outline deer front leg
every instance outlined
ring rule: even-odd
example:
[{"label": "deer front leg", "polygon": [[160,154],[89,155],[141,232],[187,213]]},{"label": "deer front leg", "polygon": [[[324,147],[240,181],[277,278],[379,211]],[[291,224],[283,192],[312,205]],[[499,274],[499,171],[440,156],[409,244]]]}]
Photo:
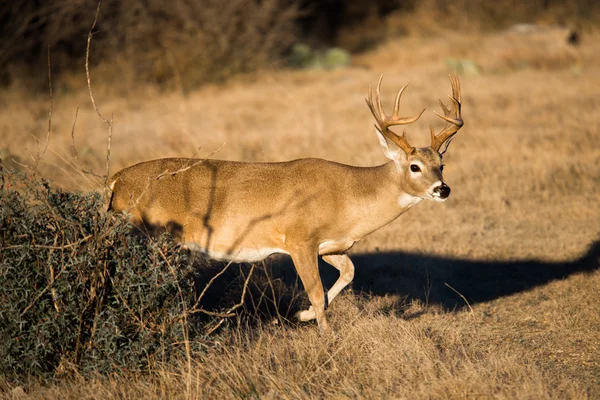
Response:
[{"label": "deer front leg", "polygon": [[339,278],[327,293],[328,299],[328,304],[330,304],[337,295],[347,286],[353,281],[355,268],[349,257],[345,254],[341,254],[339,255],[328,255],[322,256],[323,260],[334,267],[339,270],[340,274]]},{"label": "deer front leg", "polygon": [[329,327],[325,315],[325,296],[318,268],[317,252],[307,251],[299,251],[301,252],[290,253],[299,276],[308,295],[311,305],[309,310],[299,312],[296,316],[301,321],[307,321],[316,318],[320,329],[323,331],[329,331]]},{"label": "deer front leg", "polygon": [[[331,304],[334,298],[347,286],[353,281],[355,268],[349,257],[345,254],[340,255],[326,255],[322,256],[323,260],[340,271],[340,275],[338,279],[327,293],[327,304]],[[314,319],[316,315],[312,306],[307,310],[298,314],[304,319],[300,320],[306,321]]]}]

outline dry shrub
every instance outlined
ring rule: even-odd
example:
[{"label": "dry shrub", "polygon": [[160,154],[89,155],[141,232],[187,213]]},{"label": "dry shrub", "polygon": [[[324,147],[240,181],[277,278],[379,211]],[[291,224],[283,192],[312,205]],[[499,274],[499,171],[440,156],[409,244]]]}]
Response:
[{"label": "dry shrub", "polygon": [[3,305],[0,315],[0,335],[4,339],[0,349],[0,373],[8,382],[19,382],[31,377],[51,377],[59,375],[100,374],[123,370],[136,371],[185,353],[183,341],[194,336],[193,318],[185,313],[193,302],[195,266],[183,252],[177,251],[171,239],[165,236],[155,239],[129,234],[130,227],[124,218],[107,214],[103,209],[104,202],[98,193],[85,195],[66,192],[52,188],[47,182],[39,182],[33,177],[0,170],[0,301]]},{"label": "dry shrub", "polygon": [[[176,83],[188,87],[209,81],[222,80],[233,74],[250,71],[270,65],[289,47],[295,36],[296,6],[283,0],[235,0],[224,2],[217,0],[178,0],[170,2],[133,0],[129,1],[107,0],[102,3],[92,53],[93,65],[103,64],[104,79],[115,84],[128,85],[135,82],[154,83]],[[86,37],[94,19],[96,4],[85,0],[53,0],[49,2],[20,0],[0,6],[0,23],[5,23],[0,29],[0,66],[5,67],[2,79],[5,83],[20,77],[44,76],[46,48],[50,48],[55,72],[81,69],[85,55]]]},{"label": "dry shrub", "polygon": [[184,87],[193,87],[209,81],[220,81],[238,73],[253,71],[271,65],[291,44],[294,38],[296,9],[282,0],[255,1],[251,0],[236,0],[224,2],[217,0],[194,1],[190,0],[178,0],[168,3],[156,0],[148,2],[137,1],[127,2],[119,12],[119,23],[129,27],[127,34],[111,38],[113,45],[129,68],[130,78],[144,82],[175,83]]}]

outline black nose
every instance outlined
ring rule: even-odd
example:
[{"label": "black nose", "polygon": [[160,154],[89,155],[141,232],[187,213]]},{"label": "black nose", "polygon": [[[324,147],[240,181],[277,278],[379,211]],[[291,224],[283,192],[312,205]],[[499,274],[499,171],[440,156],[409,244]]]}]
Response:
[{"label": "black nose", "polygon": [[441,183],[443,184],[437,187],[436,187],[434,191],[437,193],[439,193],[440,197],[444,199],[448,197],[450,193],[450,187],[448,186],[444,183]]}]

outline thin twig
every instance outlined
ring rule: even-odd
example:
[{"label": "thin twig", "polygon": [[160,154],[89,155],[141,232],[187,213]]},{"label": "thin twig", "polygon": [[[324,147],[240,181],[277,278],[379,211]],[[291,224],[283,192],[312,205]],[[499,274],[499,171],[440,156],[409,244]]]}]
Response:
[{"label": "thin twig", "polygon": [[[54,252],[55,249],[51,249],[48,253],[47,263],[49,267],[49,271],[50,275],[49,284],[51,285],[54,283],[55,279],[55,274],[54,269],[52,263],[52,256]],[[52,296],[53,303],[57,313],[60,313],[60,309],[58,305],[58,297],[56,291],[56,290],[53,286],[50,291]],[[58,234],[55,238],[54,242],[54,246],[56,246],[58,239]]]},{"label": "thin twig", "polygon": [[154,330],[151,328],[147,328],[146,324],[144,322],[134,311],[129,305],[126,300],[118,289],[118,286],[114,281],[113,277],[109,276],[112,285],[112,289],[115,290],[116,295],[117,295],[127,310],[137,322],[142,329],[147,329]]},{"label": "thin twig", "polygon": [[3,190],[4,188],[5,180],[3,168],[3,162],[2,153],[0,150],[0,190]]},{"label": "thin twig", "polygon": [[232,263],[232,261],[229,261],[223,269],[213,276],[207,284],[202,291],[194,304],[191,309],[192,310],[196,309],[206,292],[217,278],[226,272],[226,271]]},{"label": "thin twig", "polygon": [[244,283],[242,294],[241,294],[239,303],[238,303],[233,306],[226,312],[227,314],[231,313],[235,310],[243,305],[249,282],[255,269],[256,265],[257,264],[253,263],[250,270],[249,274]]},{"label": "thin twig", "polygon": [[193,314],[200,313],[211,316],[222,318],[230,318],[236,315],[234,314],[236,313],[227,312],[225,313],[206,310],[202,308],[195,308],[197,309],[190,310],[189,309],[188,314]]},{"label": "thin twig", "polygon": [[60,246],[37,245],[33,244],[29,245],[11,245],[2,247],[0,250],[14,249],[27,247],[44,249],[57,250],[61,250],[71,248],[77,246],[86,241],[90,239],[94,235],[90,234],[75,242],[70,243],[66,245]]},{"label": "thin twig", "polygon": [[[218,152],[225,146],[226,142],[225,142],[214,151],[208,155],[208,157],[204,159],[200,159],[190,164],[186,163],[183,167],[175,171],[165,171],[160,174],[153,179],[159,180],[167,176],[174,176],[178,174],[186,171],[190,169],[207,161],[211,157]],[[199,147],[196,151],[188,161],[189,162],[193,161],[198,152],[200,151],[201,147]]]},{"label": "thin twig", "polygon": [[106,162],[106,168],[104,178],[104,186],[108,187],[111,145],[114,114],[111,114],[111,118],[107,119],[103,117],[98,108],[94,97],[92,87],[89,69],[89,56],[93,31],[96,26],[100,9],[101,2],[99,0],[94,21],[88,34],[85,63],[86,74],[90,98],[94,108],[99,117],[108,127],[108,138]]},{"label": "thin twig", "polygon": [[273,284],[265,262],[263,259],[262,263],[264,271],[267,278],[267,281],[271,290],[272,295],[273,299],[272,302],[275,308],[278,320],[282,320],[282,316],[281,316],[279,311],[279,307],[277,303],[277,298]]},{"label": "thin twig", "polygon": [[236,315],[232,312],[243,305],[245,296],[247,291],[248,284],[251,278],[256,265],[253,263],[250,271],[247,278],[245,280],[242,293],[240,297],[240,301],[229,309],[226,313],[219,315],[216,313],[208,312],[205,310],[198,310],[208,315],[218,316],[222,318],[215,326],[208,330],[205,334],[207,336],[214,332],[225,320],[225,318],[229,318]]},{"label": "thin twig", "polygon": [[180,322],[184,339],[184,344],[186,353],[187,367],[186,386],[188,395],[191,391],[191,362],[192,360],[190,343],[189,338],[189,333],[187,315],[188,315],[187,306],[181,287],[179,283],[180,279],[178,278],[177,271],[160,248],[159,247],[159,252],[163,258],[174,278],[177,287],[179,298],[179,302],[183,309],[182,318]]},{"label": "thin twig", "polygon": [[90,170],[85,169],[79,158],[78,153],[75,142],[75,128],[78,116],[79,107],[77,106],[74,120],[71,131],[72,143],[71,147],[72,155],[75,160],[75,167],[85,174],[91,175],[97,178],[103,178],[103,176],[99,175],[94,172]]},{"label": "thin twig", "polygon": [[46,292],[52,287],[54,283],[62,274],[66,269],[62,268],[59,272],[44,288],[26,308],[21,312],[20,317],[21,317],[28,312]]},{"label": "thin twig", "polygon": [[37,137],[35,138],[36,142],[37,153],[34,162],[33,168],[30,169],[35,176],[39,163],[44,156],[48,148],[49,140],[52,128],[53,101],[53,89],[52,84],[51,67],[50,48],[48,45],[47,54],[48,76],[48,80],[50,100],[50,108],[48,118],[48,126],[45,143],[43,151],[40,152],[39,141]]},{"label": "thin twig", "polygon": [[215,331],[222,325],[222,323],[226,321],[226,318],[221,318],[217,324],[216,324],[211,328],[207,331],[205,332],[205,336],[209,336]]},{"label": "thin twig", "polygon": [[[243,305],[247,290],[249,282],[251,278],[256,265],[257,264],[252,264],[250,271],[244,282],[242,293],[239,302],[231,307],[224,313],[220,312],[215,312],[206,310],[202,308],[193,308],[187,311],[189,314],[202,313],[211,316],[222,318],[230,318],[236,315],[233,311],[234,311]],[[207,332],[207,335],[213,332],[216,328],[222,324],[223,320],[221,320],[217,325],[217,327],[214,327]]]},{"label": "thin twig", "polygon": [[[226,144],[225,141],[221,146],[212,152],[204,159],[195,160],[195,162],[191,164],[185,163],[184,166],[174,171],[166,170],[156,176],[152,178],[148,178],[146,185],[139,195],[136,199],[131,201],[129,208],[124,211],[129,214],[138,204],[141,199],[154,181],[157,181],[167,176],[175,176],[180,173],[184,172],[209,160],[212,156],[220,151]],[[194,161],[194,158],[187,159],[189,162]],[[195,154],[201,149],[198,148]]]},{"label": "thin twig", "polygon": [[86,73],[88,88],[91,100],[95,110],[102,121],[106,123],[110,122],[104,118],[97,107],[93,93],[89,71],[89,57],[92,35],[93,37],[93,31],[96,26],[99,13],[100,9],[101,2],[98,2],[97,11],[96,9],[95,18],[91,27],[88,34],[86,52],[86,57],[85,61]]},{"label": "thin twig", "polygon": [[469,309],[471,314],[473,314],[473,310],[467,299],[459,292],[454,288],[447,283],[445,281],[444,284],[460,296],[467,305]]}]

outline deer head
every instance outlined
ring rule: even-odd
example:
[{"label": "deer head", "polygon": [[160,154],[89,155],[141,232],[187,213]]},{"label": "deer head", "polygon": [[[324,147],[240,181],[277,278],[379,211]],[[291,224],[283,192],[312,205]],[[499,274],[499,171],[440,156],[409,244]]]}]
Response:
[{"label": "deer head", "polygon": [[383,74],[380,78],[377,86],[375,98],[376,102],[373,102],[372,90],[370,86],[366,101],[376,121],[376,130],[385,155],[394,162],[398,175],[398,184],[405,193],[413,197],[438,201],[445,201],[450,193],[450,188],[444,183],[442,173],[443,167],[442,158],[454,136],[463,125],[463,121],[461,117],[461,103],[460,84],[456,74],[450,76],[450,81],[452,86],[451,107],[447,108],[441,100],[439,102],[445,115],[435,114],[447,122],[444,128],[438,135],[430,125],[431,135],[431,146],[422,148],[416,148],[408,143],[405,130],[401,136],[390,130],[390,126],[410,124],[418,120],[425,110],[413,117],[399,117],[399,109],[401,96],[407,86],[402,87],[398,92],[395,101],[393,113],[391,116],[386,115],[381,104],[380,90]]}]

